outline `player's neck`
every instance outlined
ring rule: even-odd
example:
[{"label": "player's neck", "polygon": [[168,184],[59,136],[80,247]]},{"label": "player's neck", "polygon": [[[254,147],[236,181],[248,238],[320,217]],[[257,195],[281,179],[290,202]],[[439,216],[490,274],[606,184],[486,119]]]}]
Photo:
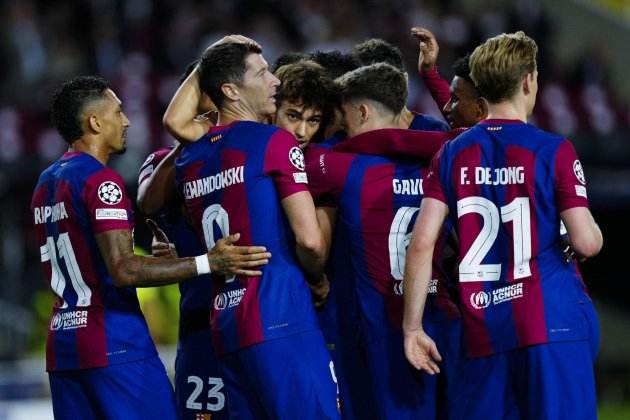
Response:
[{"label": "player's neck", "polygon": [[416,115],[405,106],[401,112],[399,122],[399,127],[397,128],[407,129],[409,128],[415,116]]},{"label": "player's neck", "polygon": [[263,119],[254,112],[247,107],[243,106],[239,106],[239,102],[232,105],[234,106],[226,106],[220,110],[217,125],[227,125],[233,122],[238,121],[247,121],[262,122]]},{"label": "player's neck", "polygon": [[90,155],[96,159],[104,165],[108,165],[107,164],[109,157],[109,152],[96,142],[90,141],[80,138],[72,143],[68,150],[69,152],[75,151],[85,153]]},{"label": "player's neck", "polygon": [[528,112],[524,103],[516,101],[505,101],[498,103],[488,103],[488,112],[487,119],[495,119],[518,120],[525,122],[527,121]]}]

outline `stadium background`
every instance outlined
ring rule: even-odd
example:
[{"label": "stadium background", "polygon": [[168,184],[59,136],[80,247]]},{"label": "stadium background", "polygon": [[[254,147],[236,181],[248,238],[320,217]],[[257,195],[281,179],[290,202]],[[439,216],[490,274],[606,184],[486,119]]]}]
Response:
[{"label": "stadium background", "polygon": [[[370,37],[381,37],[401,47],[410,77],[409,108],[439,116],[439,111],[416,75],[417,43],[408,35],[410,26],[424,26],[434,31],[440,44],[439,68],[444,78],[451,79],[450,64],[490,35],[521,29],[537,40],[539,48],[540,89],[533,122],[543,128],[567,135],[576,145],[588,177],[591,208],[605,235],[603,253],[580,267],[599,311],[602,333],[601,351],[596,365],[601,419],[630,418],[630,317],[628,273],[625,263],[630,232],[630,83],[626,81],[630,63],[630,0],[453,1],[369,0],[235,0],[231,1],[163,0],[84,0],[70,1],[0,0],[0,106],[0,419],[51,418],[47,382],[43,367],[43,348],[51,299],[42,274],[28,206],[35,182],[42,169],[64,152],[65,144],[48,124],[47,109],[52,89],[60,82],[75,75],[97,73],[111,80],[131,121],[127,153],[110,162],[125,178],[128,191],[135,198],[137,168],[151,151],[172,141],[161,127],[161,116],[177,84],[180,73],[206,46],[227,33],[243,33],[259,41],[270,64],[281,52],[338,49],[347,51],[356,43]],[[171,367],[177,326],[177,288],[142,290],[143,309],[166,364]],[[138,252],[149,243],[145,224],[138,217],[136,229]]]}]

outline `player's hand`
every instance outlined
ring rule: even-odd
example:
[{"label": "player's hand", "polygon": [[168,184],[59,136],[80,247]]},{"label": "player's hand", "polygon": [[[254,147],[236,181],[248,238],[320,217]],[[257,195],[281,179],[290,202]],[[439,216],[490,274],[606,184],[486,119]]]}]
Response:
[{"label": "player's hand", "polygon": [[154,220],[150,219],[146,219],[146,224],[150,229],[152,233],[153,237],[151,246],[152,250],[152,256],[156,257],[167,258],[177,258],[178,256],[175,248],[173,244],[169,242],[167,235],[163,232]]},{"label": "player's hand", "polygon": [[426,28],[414,27],[411,30],[411,34],[420,41],[419,44],[418,71],[423,72],[432,71],[436,64],[439,52],[439,45],[433,33]]},{"label": "player's hand", "polygon": [[319,283],[315,284],[309,284],[310,289],[314,306],[318,309],[324,305],[327,299],[328,295],[330,291],[330,284],[328,279],[325,274],[322,279]]},{"label": "player's hand", "polygon": [[215,246],[208,253],[208,257],[211,270],[214,273],[226,276],[240,275],[249,276],[258,276],[262,275],[262,271],[258,270],[252,270],[252,268],[261,266],[267,264],[272,255],[262,246],[239,246],[233,245],[240,239],[240,234],[236,233],[228,236],[216,242]]},{"label": "player's hand", "polygon": [[256,46],[260,49],[262,49],[262,46],[254,40],[245,36],[236,34],[232,34],[224,37],[212,44],[209,48],[215,47],[215,46],[229,43],[250,44]]},{"label": "player's hand", "polygon": [[409,362],[417,369],[425,372],[431,375],[438,374],[440,370],[437,363],[442,360],[441,356],[438,351],[435,343],[421,328],[416,330],[404,332],[404,346],[405,354]]}]

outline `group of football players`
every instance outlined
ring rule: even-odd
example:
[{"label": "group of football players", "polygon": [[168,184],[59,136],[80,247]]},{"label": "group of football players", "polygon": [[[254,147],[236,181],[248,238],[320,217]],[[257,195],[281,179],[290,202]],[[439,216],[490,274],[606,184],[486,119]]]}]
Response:
[{"label": "group of football players", "polygon": [[[47,361],[55,418],[316,419],[533,419],[596,418],[593,366],[599,337],[596,315],[575,261],[567,256],[565,245],[578,258],[594,257],[602,247],[602,235],[589,210],[583,169],[570,142],[526,123],[535,105],[537,89],[536,43],[522,32],[492,37],[455,63],[451,86],[437,72],[438,42],[428,29],[410,29],[419,44],[418,71],[448,123],[407,109],[408,79],[400,49],[378,38],[365,41],[348,52],[286,53],[270,69],[256,40],[230,34],[209,47],[188,69],[163,118],[164,125],[177,142],[150,154],[139,171],[137,204],[153,233],[153,256],[133,255],[133,211],[120,176],[106,166],[110,156],[125,151],[128,122],[119,99],[104,79],[90,76],[71,79],[54,94],[51,111],[52,122],[69,145],[69,150],[42,174],[33,195],[32,210],[44,268],[56,297],[47,340]],[[149,334],[133,288],[179,283],[181,294],[174,394]]]}]

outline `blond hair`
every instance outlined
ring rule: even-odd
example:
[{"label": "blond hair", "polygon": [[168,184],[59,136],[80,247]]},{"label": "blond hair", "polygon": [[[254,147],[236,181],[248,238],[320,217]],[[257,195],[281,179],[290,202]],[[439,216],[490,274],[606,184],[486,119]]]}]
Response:
[{"label": "blond hair", "polygon": [[509,34],[505,33],[489,39],[474,50],[469,59],[470,75],[481,94],[491,103],[497,103],[510,98],[516,94],[521,80],[529,73],[536,72],[536,56],[538,49],[536,42],[521,31]]}]

